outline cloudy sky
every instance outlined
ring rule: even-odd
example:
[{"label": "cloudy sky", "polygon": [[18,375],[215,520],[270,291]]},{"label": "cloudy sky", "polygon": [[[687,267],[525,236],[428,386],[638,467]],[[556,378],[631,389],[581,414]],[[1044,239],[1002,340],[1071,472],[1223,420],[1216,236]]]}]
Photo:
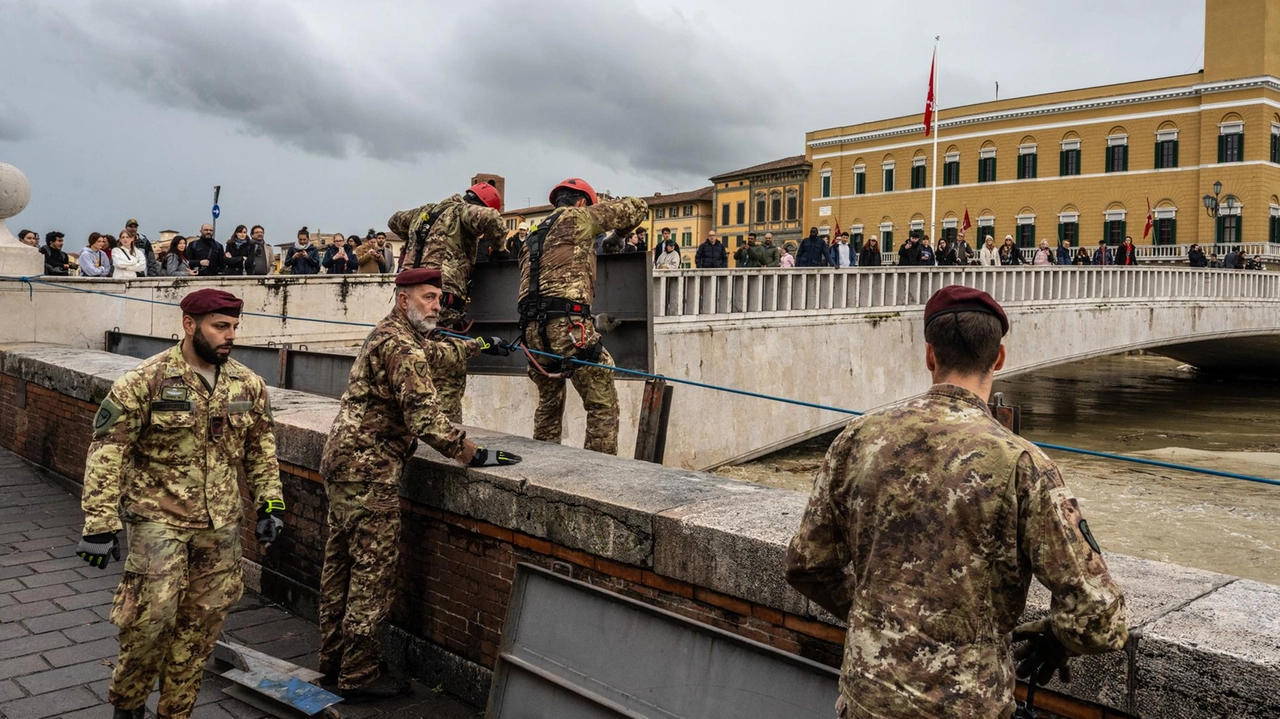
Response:
[{"label": "cloudy sky", "polygon": [[807,0],[468,0],[446,3],[433,0],[0,0],[0,45],[4,66],[0,88],[0,160],[22,168],[34,186],[32,203],[9,227],[65,231],[74,250],[91,230],[116,232],[133,216],[154,239],[163,228],[192,232],[208,217],[213,185],[222,185],[220,240],[238,223],[266,225],[270,241],[287,241],[301,224],[328,232],[383,228],[390,213],[462,190],[475,171],[506,176],[508,207],[542,203],[551,185],[567,176],[582,176],[600,189],[628,195],[696,189],[713,174],[802,152],[805,131],[918,112],[923,108],[933,35],[942,34],[941,108],[992,99],[996,80],[1004,97],[1186,73],[1202,67],[1204,0],[1079,0],[1069,6],[1050,0],[918,0],[880,3]]}]

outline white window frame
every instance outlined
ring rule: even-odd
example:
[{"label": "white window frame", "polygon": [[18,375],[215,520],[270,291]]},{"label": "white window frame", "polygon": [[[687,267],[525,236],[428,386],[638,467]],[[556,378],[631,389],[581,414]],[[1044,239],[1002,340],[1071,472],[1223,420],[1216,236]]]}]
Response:
[{"label": "white window frame", "polygon": [[1153,211],[1153,219],[1156,220],[1170,219],[1172,220],[1176,219],[1177,207],[1172,208],[1155,208]]},{"label": "white window frame", "polygon": [[1127,221],[1127,209],[1125,210],[1108,210],[1104,212],[1104,217],[1106,222],[1119,221]]},{"label": "white window frame", "polygon": [[1081,150],[1081,140],[1077,139],[1072,139],[1070,140],[1065,140],[1061,141],[1061,150],[1064,151]]},{"label": "white window frame", "polygon": [[1219,125],[1220,135],[1243,134],[1245,122],[1241,121],[1231,121],[1233,122],[1220,123]]},{"label": "white window frame", "polygon": [[864,229],[864,224],[856,224],[851,226],[847,229],[850,235],[861,233],[863,233]]},{"label": "white window frame", "polygon": [[923,231],[925,227],[925,223],[923,219],[919,220],[914,220],[910,221],[909,226],[909,230],[913,232],[918,231]]},{"label": "white window frame", "polygon": [[1058,214],[1058,221],[1063,224],[1074,223],[1079,223],[1080,212],[1063,212]]},{"label": "white window frame", "polygon": [[892,232],[894,228],[893,222],[888,222],[886,223],[880,223],[879,228],[880,233],[882,234],[886,232]]},{"label": "white window frame", "polygon": [[1128,137],[1127,133],[1122,135],[1107,136],[1107,147],[1122,146],[1127,146],[1128,142]]},{"label": "white window frame", "polygon": [[1241,216],[1242,204],[1237,204],[1232,207],[1228,208],[1224,202],[1219,208],[1219,215]]},{"label": "white window frame", "polygon": [[1156,136],[1157,142],[1176,141],[1178,140],[1179,131],[1177,128],[1172,130],[1162,130],[1156,132]]},{"label": "white window frame", "polygon": [[957,162],[960,160],[961,154],[958,152],[952,152],[944,154],[944,162]]},{"label": "white window frame", "polygon": [[979,150],[979,159],[991,159],[996,157],[996,148],[986,148]]},{"label": "white window frame", "polygon": [[942,225],[943,229],[957,229],[959,225],[959,218],[948,218],[944,219]]},{"label": "white window frame", "polygon": [[1019,156],[1037,153],[1038,145],[1037,143],[1029,143],[1031,144],[1019,145]]},{"label": "white window frame", "polygon": [[1031,225],[1035,225],[1036,215],[1032,214],[1030,215],[1019,215],[1015,217],[1016,226]]},{"label": "white window frame", "polygon": [[918,167],[925,166],[927,162],[927,158],[923,157],[919,157],[917,158],[913,158],[912,163],[912,167]]},{"label": "white window frame", "polygon": [[1280,218],[1280,205],[1271,204],[1270,207],[1270,216],[1273,217]]},{"label": "white window frame", "polygon": [[896,165],[896,161],[891,160],[889,161],[882,162],[882,170],[890,170],[895,169]]},{"label": "white window frame", "polygon": [[[820,170],[820,198],[830,198],[833,186],[832,179],[832,170],[828,168]],[[822,187],[825,180],[826,192],[822,193]]]}]

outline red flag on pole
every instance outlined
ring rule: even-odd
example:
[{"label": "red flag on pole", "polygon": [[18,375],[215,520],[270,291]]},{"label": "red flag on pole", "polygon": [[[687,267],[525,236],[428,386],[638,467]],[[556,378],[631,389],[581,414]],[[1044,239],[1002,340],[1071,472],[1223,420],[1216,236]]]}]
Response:
[{"label": "red flag on pole", "polygon": [[923,123],[926,137],[930,136],[933,124],[935,103],[935,81],[936,59],[936,48],[935,50],[930,73],[928,90]]},{"label": "red flag on pole", "polygon": [[838,242],[838,238],[841,233],[841,229],[839,223],[838,218],[836,218],[835,221],[834,231],[832,235],[829,239],[830,240],[830,244],[834,245]]},{"label": "red flag on pole", "polygon": [[964,240],[968,229],[972,226],[968,209],[966,207],[963,219],[959,228],[958,237],[959,240]]},{"label": "red flag on pole", "polygon": [[1148,210],[1146,220],[1146,224],[1144,230],[1143,237],[1144,241],[1150,234],[1153,227],[1154,217],[1148,196],[1147,200]]}]

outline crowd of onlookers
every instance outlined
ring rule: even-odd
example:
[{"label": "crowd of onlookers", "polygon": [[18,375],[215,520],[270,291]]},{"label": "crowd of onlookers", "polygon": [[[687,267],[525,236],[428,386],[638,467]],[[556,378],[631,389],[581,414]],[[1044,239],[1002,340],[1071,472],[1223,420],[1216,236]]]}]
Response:
[{"label": "crowd of onlookers", "polygon": [[362,236],[358,234],[327,236],[327,243],[323,250],[311,242],[310,232],[305,226],[298,231],[296,240],[277,261],[276,250],[265,241],[265,229],[260,225],[238,225],[225,243],[215,240],[212,224],[202,224],[198,235],[189,237],[177,235],[166,243],[153,243],[138,230],[138,222],[131,218],[117,235],[92,232],[80,253],[72,255],[65,252],[65,234],[55,231],[47,232],[42,246],[37,231],[23,230],[18,233],[19,240],[39,249],[44,258],[44,275],[127,278],[157,276],[224,276],[228,275],[389,273],[397,270],[397,259],[388,244],[386,233],[370,230]]}]

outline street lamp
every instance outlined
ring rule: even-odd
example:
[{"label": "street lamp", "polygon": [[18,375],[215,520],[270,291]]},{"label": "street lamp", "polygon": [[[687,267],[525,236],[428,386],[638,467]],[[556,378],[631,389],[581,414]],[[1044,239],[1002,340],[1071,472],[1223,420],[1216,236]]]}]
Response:
[{"label": "street lamp", "polygon": [[1213,195],[1206,194],[1202,199],[1206,212],[1209,217],[1217,218],[1221,214],[1221,210],[1224,206],[1230,215],[1232,210],[1240,205],[1239,201],[1234,195],[1228,194],[1225,200],[1219,201],[1223,186],[1220,181],[1216,181],[1213,186]]}]

